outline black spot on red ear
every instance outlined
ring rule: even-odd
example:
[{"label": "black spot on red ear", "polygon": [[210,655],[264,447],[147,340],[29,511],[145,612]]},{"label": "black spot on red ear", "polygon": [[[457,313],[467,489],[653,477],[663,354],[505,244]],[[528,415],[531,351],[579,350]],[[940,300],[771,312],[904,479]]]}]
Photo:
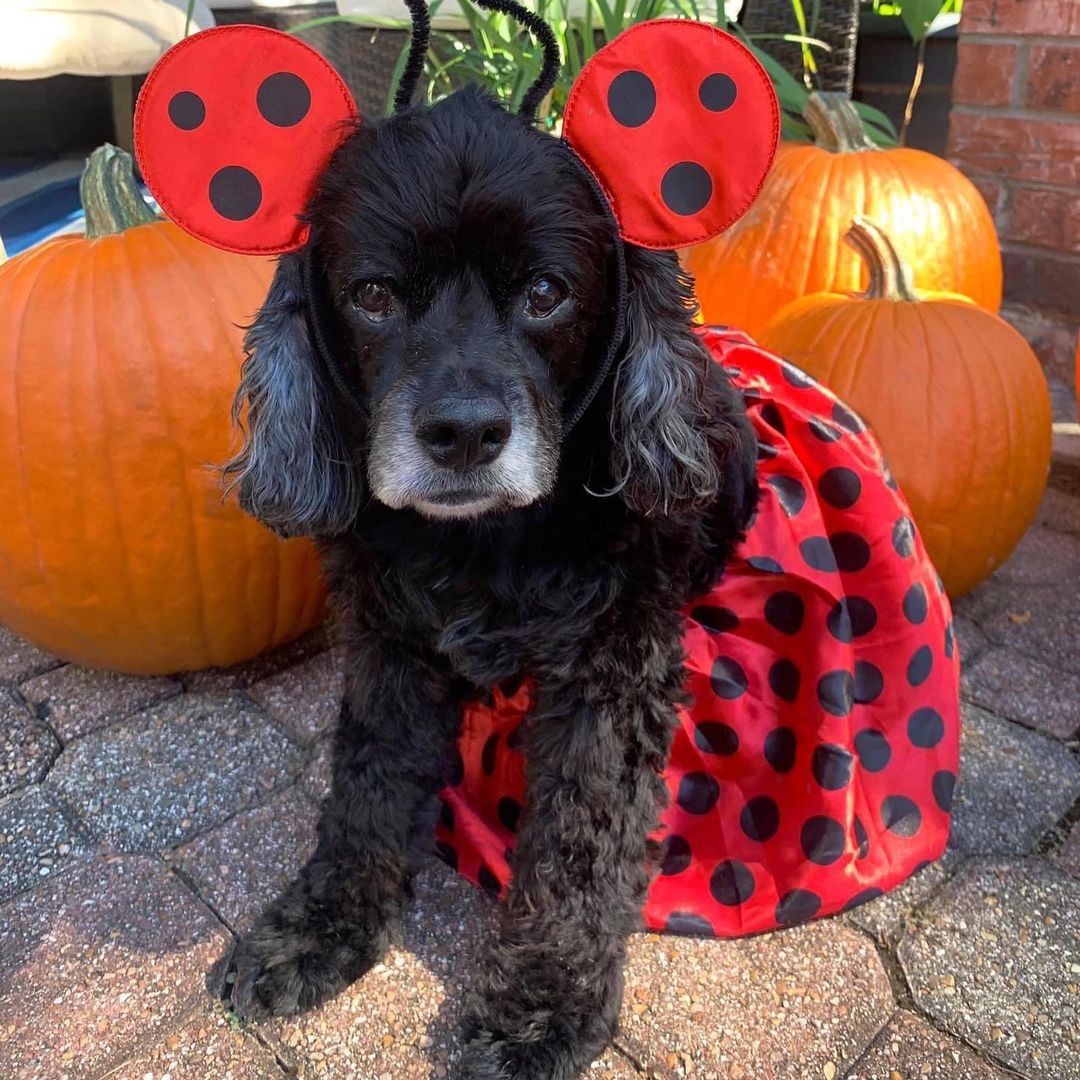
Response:
[{"label": "black spot on red ear", "polygon": [[783,589],[769,597],[764,606],[764,616],[767,623],[775,629],[787,635],[795,635],[802,626],[805,615],[805,604],[797,593]]},{"label": "black spot on red ear", "polygon": [[724,906],[733,907],[745,902],[753,895],[755,888],[753,874],[745,864],[736,860],[727,860],[717,865],[710,879],[710,891],[714,899]]},{"label": "black spot on red ear", "polygon": [[905,617],[914,625],[919,625],[926,619],[928,612],[928,602],[925,588],[917,582],[910,587],[903,600],[903,609]]},{"label": "black spot on red ear", "polygon": [[831,791],[840,790],[850,782],[853,768],[853,757],[845,748],[836,744],[822,744],[815,748],[811,761],[811,769],[815,779],[823,789]]},{"label": "black spot on red ear", "polygon": [[933,775],[932,782],[932,791],[936,802],[940,809],[947,813],[951,811],[956,781],[956,775],[948,770],[940,770]]},{"label": "black spot on red ear", "polygon": [[643,125],[652,117],[656,106],[656,90],[652,81],[643,71],[629,70],[621,73],[613,79],[609,87],[607,97],[609,112],[621,126],[633,128]]},{"label": "black spot on red ear", "polygon": [[855,817],[853,821],[853,831],[858,850],[858,859],[862,860],[868,856],[870,848],[868,835],[864,825],[858,817]]},{"label": "black spot on red ear", "polygon": [[500,821],[505,828],[511,832],[516,832],[522,809],[521,804],[509,796],[505,796],[499,799],[497,807],[497,813]]},{"label": "black spot on red ear", "polygon": [[832,716],[843,717],[850,715],[854,700],[854,679],[851,673],[845,670],[836,670],[827,673],[819,679],[817,687],[818,701],[822,708]]},{"label": "black spot on red ear", "polygon": [[719,798],[720,788],[715,778],[705,772],[693,772],[685,775],[680,782],[677,795],[677,803],[686,812],[694,814],[705,814],[711,810]]},{"label": "black spot on red ear", "polygon": [[918,807],[910,798],[900,795],[894,795],[886,798],[883,802],[881,808],[881,816],[883,825],[894,834],[906,838],[911,838],[919,832],[921,825],[921,813]]},{"label": "black spot on red ear", "polygon": [[699,100],[704,107],[710,111],[717,112],[725,111],[733,105],[738,95],[738,89],[736,83],[729,75],[722,73],[715,73],[706,77],[702,82],[699,88]]},{"label": "black spot on red ear", "polygon": [[766,482],[773,489],[782,508],[788,517],[793,517],[802,509],[806,501],[806,491],[804,485],[796,478],[783,475],[777,475],[766,478]]},{"label": "black spot on red ear", "polygon": [[221,168],[211,177],[208,191],[210,204],[220,216],[229,220],[238,221],[246,220],[256,213],[262,202],[262,191],[260,183],[254,174],[247,169],[240,166],[226,166]]},{"label": "black spot on red ear", "polygon": [[201,97],[196,93],[187,91],[181,91],[172,96],[168,105],[168,114],[171,121],[177,128],[187,131],[197,129],[203,122],[206,115],[205,105]]},{"label": "black spot on red ear", "polygon": [[704,721],[695,726],[695,743],[697,748],[707,753],[729,756],[737,752],[739,745],[739,738],[734,728],[720,721]]},{"label": "black spot on red ear", "polygon": [[802,889],[795,889],[784,895],[777,905],[775,913],[776,920],[780,925],[790,926],[807,920],[816,915],[821,906],[821,901],[819,896],[811,891]]},{"label": "black spot on red ear", "polygon": [[692,857],[691,846],[685,838],[679,835],[671,835],[665,839],[660,871],[663,876],[673,876],[682,872],[690,866]]},{"label": "black spot on red ear", "polygon": [[933,665],[933,656],[932,651],[928,645],[921,645],[912,656],[908,664],[906,675],[909,683],[912,687],[918,687],[928,678],[931,673]]},{"label": "black spot on red ear", "polygon": [[854,740],[855,750],[862,768],[869,772],[874,773],[878,772],[885,768],[891,757],[891,747],[883,734],[875,729],[866,729],[857,733]]},{"label": "black spot on red ear", "polygon": [[838,424],[854,434],[861,434],[865,429],[865,424],[849,409],[838,401],[833,405],[832,414],[833,420]]},{"label": "black spot on red ear", "polygon": [[746,673],[740,664],[730,657],[718,657],[714,662],[711,674],[711,685],[714,692],[717,696],[725,700],[733,700],[742,696],[746,691],[748,684]]},{"label": "black spot on red ear", "polygon": [[909,738],[914,746],[925,749],[930,749],[936,746],[944,736],[945,726],[941,714],[931,707],[924,707],[915,711],[909,718],[907,727]]},{"label": "black spot on red ear", "polygon": [[772,664],[768,673],[769,686],[778,697],[787,702],[792,703],[797,699],[801,682],[800,672],[796,664],[788,658],[781,658]]},{"label": "black spot on red ear", "polygon": [[884,895],[883,890],[876,887],[871,887],[861,891],[853,896],[844,904],[843,911],[847,912],[859,906]]},{"label": "black spot on red ear", "polygon": [[673,213],[683,216],[696,214],[705,208],[713,195],[713,182],[707,170],[697,162],[685,161],[671,166],[665,173],[661,181],[661,196],[664,203]]},{"label": "black spot on red ear", "polygon": [[856,704],[870,704],[878,698],[884,689],[884,677],[879,668],[871,662],[863,660],[857,660],[855,666],[855,679],[854,700]]},{"label": "black spot on red ear", "polygon": [[814,386],[814,380],[801,369],[789,361],[781,361],[781,372],[784,379],[791,385],[802,390]]},{"label": "black spot on red ear", "polygon": [[691,616],[707,630],[714,633],[721,633],[733,631],[740,625],[740,619],[734,611],[728,608],[709,605],[701,605],[692,609]]},{"label": "black spot on red ear", "polygon": [[715,928],[703,917],[694,913],[674,911],[667,918],[665,922],[665,930],[671,933],[683,935],[715,937]]},{"label": "black spot on red ear", "polygon": [[795,763],[797,748],[797,740],[793,730],[785,727],[774,728],[766,737],[763,746],[763,753],[769,764],[778,772],[784,774],[791,771]]},{"label": "black spot on red ear", "polygon": [[835,557],[836,563],[840,571],[850,573],[860,571],[868,565],[871,557],[871,553],[869,545],[863,537],[851,532],[841,532],[831,536],[830,541]]},{"label": "black spot on red ear", "polygon": [[780,810],[775,800],[765,794],[748,800],[740,815],[740,825],[746,836],[755,841],[764,842],[772,838],[778,830],[780,818]]},{"label": "black spot on red ear", "polygon": [[862,489],[861,480],[855,471],[847,467],[837,466],[826,470],[819,479],[819,491],[825,502],[838,509],[847,509],[853,506],[858,499]]},{"label": "black spot on red ear", "polygon": [[838,821],[828,816],[818,815],[809,818],[803,826],[800,837],[802,850],[807,859],[818,865],[827,866],[837,861],[843,853],[845,845],[845,835],[843,827]]},{"label": "black spot on red ear", "polygon": [[278,72],[264,79],[257,92],[257,106],[260,113],[266,121],[278,127],[290,127],[300,122],[307,114],[311,105],[311,93],[306,83],[298,76],[290,72]]},{"label": "black spot on red ear", "polygon": [[898,555],[904,558],[910,557],[914,551],[914,526],[912,520],[906,516],[901,516],[894,524],[892,535],[893,546]]},{"label": "black spot on red ear", "polygon": [[780,574],[784,572],[781,564],[775,559],[765,556],[752,556],[747,559],[748,565],[761,572],[773,574]]}]

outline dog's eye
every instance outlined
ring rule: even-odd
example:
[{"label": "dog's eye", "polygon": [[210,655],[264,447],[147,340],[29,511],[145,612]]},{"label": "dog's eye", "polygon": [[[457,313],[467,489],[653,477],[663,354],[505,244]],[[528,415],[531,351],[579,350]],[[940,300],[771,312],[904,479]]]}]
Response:
[{"label": "dog's eye", "polygon": [[556,280],[546,277],[540,277],[532,283],[526,295],[524,307],[525,313],[532,318],[545,318],[555,311],[566,297],[567,292],[564,286]]},{"label": "dog's eye", "polygon": [[386,318],[392,313],[393,303],[391,291],[385,284],[375,281],[363,281],[352,286],[349,294],[352,305],[376,322]]}]

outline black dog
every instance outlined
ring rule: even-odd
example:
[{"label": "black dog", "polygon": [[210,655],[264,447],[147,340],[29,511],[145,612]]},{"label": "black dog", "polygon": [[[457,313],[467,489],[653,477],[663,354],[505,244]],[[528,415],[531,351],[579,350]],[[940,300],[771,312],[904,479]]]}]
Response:
[{"label": "black dog", "polygon": [[[564,1078],[576,1076],[612,1037],[620,1007],[625,939],[635,929],[656,856],[645,838],[656,824],[674,711],[684,692],[681,605],[713,581],[746,527],[756,499],[753,437],[731,387],[694,336],[690,287],[674,256],[626,246],[625,322],[617,317],[614,272],[620,242],[609,214],[565,146],[475,90],[356,129],[337,151],[310,208],[309,252],[282,258],[266,302],[250,331],[238,405],[247,407],[247,443],[228,468],[245,509],[283,534],[316,536],[341,616],[348,655],[346,690],[335,747],[333,789],[321,816],[316,854],[240,945],[233,962],[232,1004],[247,1016],[293,1013],[324,1002],[379,959],[421,856],[431,845],[435,797],[448,774],[463,701],[525,673],[535,682],[535,705],[524,735],[528,791],[500,936],[468,1015],[462,1071],[467,1078]],[[616,361],[580,422],[568,430],[570,416],[613,344]],[[321,352],[311,332],[311,296],[322,296]]]}]

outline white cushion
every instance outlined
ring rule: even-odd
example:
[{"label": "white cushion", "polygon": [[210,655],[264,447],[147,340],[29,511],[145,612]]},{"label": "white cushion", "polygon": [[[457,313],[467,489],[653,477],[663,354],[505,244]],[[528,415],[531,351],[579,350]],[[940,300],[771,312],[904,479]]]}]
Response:
[{"label": "white cushion", "polygon": [[[187,0],[4,0],[0,17],[0,78],[33,79],[64,73],[82,75],[132,75],[146,73],[166,50],[184,36]],[[214,26],[215,20],[204,0],[197,0],[192,17],[192,31]]]}]

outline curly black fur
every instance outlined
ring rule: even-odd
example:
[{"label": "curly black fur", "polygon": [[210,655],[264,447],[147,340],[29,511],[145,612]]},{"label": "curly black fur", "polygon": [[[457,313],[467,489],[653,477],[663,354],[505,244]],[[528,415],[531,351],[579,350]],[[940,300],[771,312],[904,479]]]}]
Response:
[{"label": "curly black fur", "polygon": [[[322,1002],[359,976],[381,955],[419,859],[430,848],[436,793],[447,779],[463,701],[525,673],[535,681],[537,705],[526,725],[527,795],[502,929],[468,1013],[462,1069],[464,1077],[533,1080],[576,1077],[612,1037],[619,1009],[626,936],[636,927],[656,856],[645,839],[657,821],[675,706],[684,690],[681,605],[711,584],[743,532],[756,499],[753,438],[731,386],[694,337],[689,286],[673,255],[628,248],[629,306],[621,359],[581,422],[567,434],[562,419],[605,349],[612,321],[611,260],[617,237],[564,147],[473,91],[356,131],[335,156],[311,208],[313,247],[333,316],[336,363],[364,410],[343,399],[309,342],[298,256],[285,257],[252,331],[238,399],[247,407],[247,445],[228,469],[248,510],[284,534],[316,534],[342,621],[348,659],[346,690],[335,747],[333,791],[323,810],[315,856],[237,948],[232,1001],[247,1016],[290,1013]],[[502,400],[528,433],[527,500],[505,476],[474,481],[483,512],[441,518],[422,508],[443,489],[416,463],[399,419],[439,394],[459,392]],[[539,272],[565,281],[570,295],[549,322],[521,317],[522,292]],[[375,324],[349,303],[357,279],[392,282],[396,314]],[[393,439],[408,461],[384,453]]]}]

